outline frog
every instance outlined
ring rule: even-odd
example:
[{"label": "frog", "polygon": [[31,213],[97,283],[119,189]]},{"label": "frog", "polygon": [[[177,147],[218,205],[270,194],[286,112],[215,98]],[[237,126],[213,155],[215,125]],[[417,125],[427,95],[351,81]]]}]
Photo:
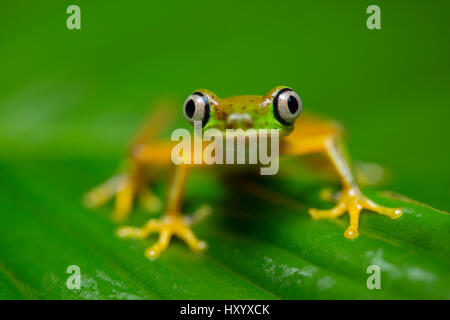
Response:
[{"label": "frog", "polygon": [[[200,122],[203,133],[212,128],[224,133],[230,129],[252,129],[257,132],[276,129],[279,133],[279,156],[301,157],[313,154],[320,154],[331,166],[340,183],[341,191],[333,198],[336,203],[331,209],[322,209],[310,208],[308,212],[312,219],[336,219],[349,212],[349,224],[343,233],[346,239],[356,239],[359,235],[359,225],[360,215],[363,209],[394,219],[401,217],[403,213],[403,208],[392,208],[383,206],[365,196],[358,184],[344,148],[344,130],[339,122],[322,117],[303,115],[303,103],[298,93],[288,86],[277,86],[264,95],[243,95],[221,98],[212,91],[205,89],[196,90],[188,96],[183,105],[182,110],[185,119],[192,125]],[[123,238],[143,239],[154,233],[159,234],[157,242],[145,250],[145,256],[150,259],[156,259],[169,245],[174,235],[185,242],[189,248],[195,252],[203,252],[207,247],[206,242],[198,239],[192,229],[192,220],[189,215],[183,215],[182,209],[187,180],[191,171],[196,165],[183,163],[176,165],[171,161],[173,142],[153,139],[140,138],[133,141],[127,156],[127,161],[132,164],[127,172],[115,176],[87,193],[84,202],[91,207],[100,206],[115,197],[114,220],[123,221],[129,216],[136,198],[146,199],[140,203],[147,203],[152,210],[157,210],[164,206],[164,212],[160,219],[151,219],[141,227],[125,226],[118,228],[117,235]],[[148,178],[145,172],[149,169],[171,168],[172,172],[164,205],[148,187]],[[153,122],[146,130],[151,131],[162,124]]]}]

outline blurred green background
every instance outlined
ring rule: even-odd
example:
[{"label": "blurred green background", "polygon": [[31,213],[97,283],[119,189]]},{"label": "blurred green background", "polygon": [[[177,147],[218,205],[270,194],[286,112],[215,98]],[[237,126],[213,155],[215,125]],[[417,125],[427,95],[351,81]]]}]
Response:
[{"label": "blurred green background", "polygon": [[[204,86],[221,96],[244,94],[263,94],[277,85],[290,85],[301,95],[305,109],[339,120],[346,126],[350,153],[355,159],[379,163],[390,170],[392,178],[386,188],[443,210],[450,210],[449,132],[450,105],[450,29],[448,1],[196,1],[0,1],[0,227],[0,298],[210,298],[449,298],[449,216],[422,206],[393,199],[375,191],[366,192],[381,204],[406,207],[404,218],[394,221],[368,213],[361,216],[361,236],[353,242],[343,237],[348,217],[331,221],[312,221],[305,212],[307,207],[324,205],[316,199],[321,185],[282,181],[276,186],[301,204],[291,209],[243,199],[221,201],[224,189],[202,177],[189,192],[193,194],[187,213],[205,198],[220,213],[194,230],[211,245],[208,253],[200,257],[189,252],[183,243],[176,241],[158,261],[146,261],[142,252],[153,240],[133,242],[116,239],[109,215],[111,206],[93,212],[82,207],[82,193],[110,176],[121,161],[127,144],[158,98],[173,96],[181,103],[193,91]],[[76,292],[65,289],[66,266],[78,263],[87,277],[82,291]],[[373,262],[383,267],[383,292],[367,291],[365,267]],[[81,30],[66,29],[66,8],[72,3],[81,6]],[[366,8],[373,3],[381,6],[381,30],[366,29]],[[149,216],[139,210],[130,222],[140,226]],[[305,277],[304,271],[318,271],[314,278]],[[158,186],[158,193],[163,194],[164,186]]]},{"label": "blurred green background", "polygon": [[[312,110],[340,120],[348,130],[348,142],[352,156],[360,160],[377,162],[392,170],[394,176],[389,188],[442,209],[450,210],[449,129],[448,123],[450,112],[449,41],[450,23],[447,16],[449,7],[447,1],[311,1],[226,1],[158,1],[3,1],[0,5],[0,156],[5,159],[46,157],[51,150],[58,149],[61,156],[91,156],[117,159],[155,100],[163,95],[172,95],[182,101],[193,90],[203,87],[211,89],[220,96],[240,94],[264,94],[274,86],[282,84],[291,86],[299,92],[304,102],[304,110]],[[82,30],[67,30],[66,25],[66,9],[69,4],[77,4],[81,7]],[[382,30],[366,29],[366,7],[375,3],[381,7]]]}]

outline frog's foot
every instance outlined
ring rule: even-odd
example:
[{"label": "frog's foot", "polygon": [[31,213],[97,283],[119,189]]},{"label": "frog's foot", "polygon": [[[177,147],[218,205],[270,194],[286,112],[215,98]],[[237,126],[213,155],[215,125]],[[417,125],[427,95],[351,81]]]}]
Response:
[{"label": "frog's foot", "polygon": [[340,194],[335,207],[331,209],[327,210],[310,209],[309,214],[315,219],[332,218],[336,218],[342,215],[347,211],[349,212],[350,220],[350,225],[344,233],[345,237],[350,238],[354,238],[358,237],[359,216],[362,209],[367,209],[389,217],[392,219],[396,219],[400,217],[403,212],[401,208],[389,208],[377,204],[363,195],[361,193],[357,188],[345,188]]},{"label": "frog's foot", "polygon": [[127,178],[125,174],[121,173],[114,176],[109,179],[100,185],[94,188],[88,192],[84,195],[83,202],[85,206],[91,208],[100,207],[108,201],[122,189],[126,183]]},{"label": "frog's foot", "polygon": [[203,251],[207,246],[205,242],[197,239],[190,227],[192,221],[178,214],[176,215],[168,215],[160,220],[152,219],[147,222],[142,228],[130,227],[123,227],[118,229],[117,233],[119,237],[128,237],[140,239],[143,239],[153,233],[159,233],[159,238],[156,244],[148,248],[145,252],[146,257],[150,259],[154,259],[158,257],[162,251],[164,251],[168,246],[172,237],[174,235],[183,240],[193,251],[198,252]]},{"label": "frog's foot", "polygon": [[129,216],[134,202],[135,197],[138,197],[140,204],[150,212],[157,212],[161,207],[161,203],[158,197],[140,181],[136,178],[131,177],[129,174],[123,173],[114,176],[99,186],[93,189],[86,194],[84,198],[84,204],[88,207],[98,207],[104,204],[113,197],[115,197],[115,204],[113,214],[113,219],[116,221],[123,221]]}]

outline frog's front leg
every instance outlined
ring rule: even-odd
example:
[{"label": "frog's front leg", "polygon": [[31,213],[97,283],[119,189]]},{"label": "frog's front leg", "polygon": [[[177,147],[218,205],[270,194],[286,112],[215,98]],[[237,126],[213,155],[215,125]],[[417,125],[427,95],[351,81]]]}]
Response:
[{"label": "frog's front leg", "polygon": [[174,175],[169,190],[166,210],[164,215],[160,220],[152,219],[147,222],[142,228],[130,227],[123,227],[118,230],[119,237],[129,237],[143,239],[153,233],[159,233],[159,238],[157,243],[147,249],[145,253],[146,257],[151,258],[157,258],[168,246],[172,237],[174,235],[185,241],[192,250],[198,252],[206,248],[206,243],[197,239],[190,227],[191,221],[180,213],[184,192],[186,182],[189,168],[185,165],[176,165]]},{"label": "frog's front leg", "polygon": [[332,165],[338,176],[342,184],[342,189],[335,207],[331,209],[327,210],[310,209],[309,214],[315,219],[332,218],[336,218],[348,211],[350,219],[350,224],[343,235],[348,238],[354,238],[358,237],[359,216],[362,209],[367,209],[389,217],[393,219],[399,218],[402,214],[402,209],[398,208],[390,208],[379,205],[363,195],[361,191],[356,183],[349,166],[341,150],[339,142],[340,138],[338,133],[325,134],[287,139],[287,143],[283,146],[282,150],[285,154],[302,155],[313,153],[321,153],[325,155]]}]

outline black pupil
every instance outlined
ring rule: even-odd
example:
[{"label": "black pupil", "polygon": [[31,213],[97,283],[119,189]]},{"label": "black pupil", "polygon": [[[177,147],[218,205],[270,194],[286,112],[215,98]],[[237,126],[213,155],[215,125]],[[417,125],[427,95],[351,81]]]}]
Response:
[{"label": "black pupil", "polygon": [[297,99],[291,95],[290,95],[288,99],[288,107],[291,113],[293,114],[297,112],[299,105]]},{"label": "black pupil", "polygon": [[190,118],[192,118],[195,112],[195,104],[193,100],[189,100],[187,104],[186,105],[186,111],[185,109],[186,115]]}]

